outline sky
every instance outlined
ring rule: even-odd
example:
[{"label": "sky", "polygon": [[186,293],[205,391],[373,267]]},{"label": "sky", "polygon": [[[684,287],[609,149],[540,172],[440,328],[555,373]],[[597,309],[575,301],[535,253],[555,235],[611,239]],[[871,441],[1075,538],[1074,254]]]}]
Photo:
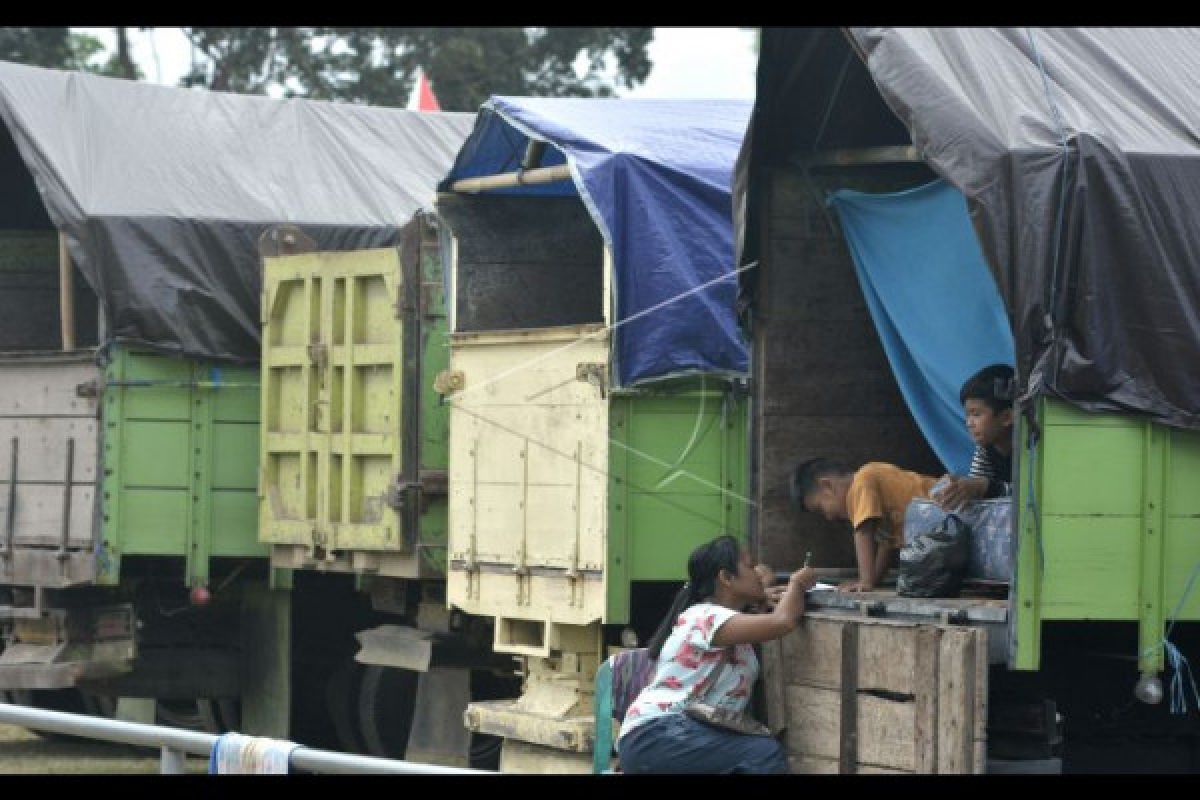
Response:
[{"label": "sky", "polygon": [[[655,36],[648,49],[653,66],[647,81],[633,90],[618,89],[619,96],[648,98],[693,97],[753,99],[757,57],[754,49],[755,31],[737,28],[691,28],[668,27],[655,29]],[[130,31],[134,59],[139,64],[149,81],[174,86],[191,66],[190,44],[178,28],[156,28],[149,32]],[[111,50],[115,50],[115,35],[112,28],[76,28],[96,37]]]}]

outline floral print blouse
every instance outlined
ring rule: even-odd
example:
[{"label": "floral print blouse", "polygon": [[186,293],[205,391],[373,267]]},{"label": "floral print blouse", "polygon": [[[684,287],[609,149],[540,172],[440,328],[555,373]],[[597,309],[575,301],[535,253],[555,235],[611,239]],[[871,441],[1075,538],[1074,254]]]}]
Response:
[{"label": "floral print blouse", "polygon": [[664,715],[681,713],[686,702],[693,697],[715,706],[720,706],[739,713],[745,710],[760,666],[751,644],[734,645],[716,686],[709,686],[727,648],[714,647],[711,640],[721,626],[738,612],[709,602],[690,606],[680,614],[661,651],[654,678],[640,693],[628,709],[620,730],[621,737],[648,721]]}]

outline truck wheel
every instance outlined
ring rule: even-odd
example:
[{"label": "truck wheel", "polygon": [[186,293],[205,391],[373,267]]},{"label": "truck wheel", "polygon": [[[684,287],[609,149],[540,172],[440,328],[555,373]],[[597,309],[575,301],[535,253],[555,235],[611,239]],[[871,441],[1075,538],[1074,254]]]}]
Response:
[{"label": "truck wheel", "polygon": [[117,700],[116,696],[95,694],[91,692],[85,692],[81,690],[80,695],[84,710],[87,715],[111,719],[115,717]]},{"label": "truck wheel", "polygon": [[404,759],[414,713],[418,675],[415,671],[371,665],[365,668],[359,698],[360,729],[368,754],[384,758]]},{"label": "truck wheel", "polygon": [[360,730],[361,721],[358,714],[359,700],[364,672],[363,666],[352,658],[347,658],[340,663],[332,673],[326,685],[326,705],[328,714],[332,722],[338,747],[344,752],[362,754],[366,751]]},{"label": "truck wheel", "polygon": [[202,720],[203,730],[221,734],[238,730],[240,723],[240,706],[237,700],[230,698],[197,698],[197,710]]},{"label": "truck wheel", "polygon": [[232,700],[223,700],[227,707],[222,710],[217,700],[207,697],[198,697],[190,700],[158,699],[157,712],[158,723],[171,728],[185,728],[189,730],[201,730],[205,733],[225,733],[229,731],[228,722],[237,720],[228,720],[224,715],[236,716],[231,706]]}]

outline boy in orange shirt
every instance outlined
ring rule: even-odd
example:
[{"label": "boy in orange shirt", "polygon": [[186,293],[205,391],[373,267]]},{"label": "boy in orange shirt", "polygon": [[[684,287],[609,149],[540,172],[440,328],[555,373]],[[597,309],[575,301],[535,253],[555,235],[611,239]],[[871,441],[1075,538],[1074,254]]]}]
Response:
[{"label": "boy in orange shirt", "polygon": [[871,591],[877,586],[891,563],[893,554],[903,546],[903,521],[906,508],[914,498],[928,498],[936,479],[881,462],[870,462],[854,472],[827,458],[815,458],[799,464],[792,475],[791,492],[793,502],[805,511],[822,513],[829,521],[849,521],[853,529],[859,580],[842,583],[838,589],[844,591]]}]

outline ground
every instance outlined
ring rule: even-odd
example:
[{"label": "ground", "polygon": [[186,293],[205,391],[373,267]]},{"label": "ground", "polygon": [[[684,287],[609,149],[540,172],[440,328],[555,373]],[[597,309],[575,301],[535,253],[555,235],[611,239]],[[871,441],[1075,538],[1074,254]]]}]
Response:
[{"label": "ground", "polygon": [[[0,774],[120,774],[157,773],[159,769],[159,757],[157,752],[123,745],[87,740],[61,737],[45,738],[25,729],[7,725],[0,725]],[[188,772],[204,773],[207,767],[206,760],[195,757],[188,757]]]}]

